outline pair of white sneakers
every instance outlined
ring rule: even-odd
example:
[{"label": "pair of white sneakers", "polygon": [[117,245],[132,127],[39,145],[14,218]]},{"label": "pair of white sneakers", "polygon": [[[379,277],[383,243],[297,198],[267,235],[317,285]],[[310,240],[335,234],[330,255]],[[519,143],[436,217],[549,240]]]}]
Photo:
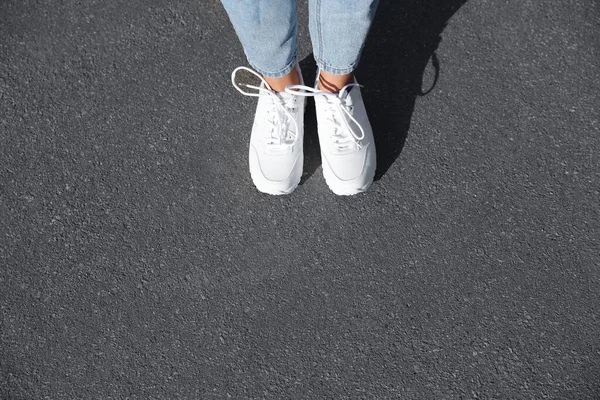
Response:
[{"label": "pair of white sneakers", "polygon": [[[274,92],[265,80],[256,72],[246,67],[239,67],[234,70],[231,77],[234,87],[242,94],[259,98],[250,140],[249,163],[252,180],[259,191],[274,195],[289,194],[297,187],[302,177],[303,159],[304,110],[307,97],[314,97],[324,178],[330,189],[337,195],[352,195],[366,191],[373,181],[376,164],[376,154],[372,131],[361,95],[360,87],[356,81],[345,86],[337,93],[330,93],[318,89],[319,73],[313,87],[305,86],[299,66],[296,66],[301,84],[286,87],[285,92]],[[236,83],[236,74],[241,70],[249,71],[261,80],[260,86]],[[243,91],[242,86],[255,90],[256,92]]]}]

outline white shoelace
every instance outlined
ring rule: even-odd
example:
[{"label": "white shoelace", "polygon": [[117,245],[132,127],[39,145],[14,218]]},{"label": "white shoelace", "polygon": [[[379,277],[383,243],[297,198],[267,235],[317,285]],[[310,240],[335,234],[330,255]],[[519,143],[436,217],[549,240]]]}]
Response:
[{"label": "white shoelace", "polygon": [[[291,113],[290,109],[279,95],[275,91],[271,90],[268,84],[261,75],[249,68],[241,66],[237,68],[232,72],[231,79],[233,86],[241,93],[246,96],[258,97],[265,96],[269,96],[272,106],[268,112],[273,117],[267,121],[272,126],[266,138],[266,144],[278,146],[291,139],[293,145],[298,137],[299,126],[295,118]],[[246,84],[239,84],[235,81],[236,75],[241,69],[254,75],[260,79],[264,87],[257,86]],[[240,86],[243,86],[258,91],[255,93],[244,91]],[[289,121],[294,124],[295,130],[292,132],[288,129]]]},{"label": "white shoelace", "polygon": [[[351,107],[346,104],[346,99],[349,95],[348,90],[355,86],[362,86],[356,83],[351,83],[344,86],[337,94],[328,92],[302,85],[293,85],[286,87],[285,91],[291,94],[308,97],[322,96],[326,99],[329,106],[330,116],[327,120],[334,126],[334,132],[332,136],[333,142],[339,149],[347,148],[349,142],[353,142],[361,149],[361,141],[365,136],[365,131],[358,121],[353,117]],[[360,135],[351,126],[349,120],[353,122],[359,129]],[[345,135],[346,131],[350,135]]]}]

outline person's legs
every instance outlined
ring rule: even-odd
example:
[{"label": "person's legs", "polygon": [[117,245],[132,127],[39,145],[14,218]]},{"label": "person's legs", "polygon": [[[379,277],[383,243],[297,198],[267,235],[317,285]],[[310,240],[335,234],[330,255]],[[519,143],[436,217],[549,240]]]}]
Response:
[{"label": "person's legs", "polygon": [[349,2],[344,0],[310,0],[309,7],[309,24],[314,56],[320,71],[319,80],[319,89],[332,92],[337,92],[346,84],[354,81],[353,72],[357,67],[363,47],[377,8],[378,0],[353,0]]},{"label": "person's legs", "polygon": [[333,192],[340,195],[352,195],[367,190],[373,181],[376,165],[376,155],[372,129],[364,105],[360,88],[353,75],[374,16],[378,0],[309,0],[309,25],[313,47],[314,56],[319,68],[314,89],[295,85],[287,89],[289,94],[296,90],[296,94],[303,96],[314,96],[317,118],[319,139],[323,164],[323,174],[328,185]]},{"label": "person's legs", "polygon": [[[257,72],[241,67],[235,69],[232,74],[232,84],[244,95],[259,97],[250,137],[249,156],[249,166],[251,178],[259,191],[270,194],[289,194],[298,186],[302,175],[303,161],[303,116],[305,99],[283,92],[286,86],[302,82],[300,69],[297,63],[296,40],[297,29],[296,14],[296,0],[221,0],[244,49],[249,63]],[[256,75],[261,81],[259,87],[238,83],[236,79],[237,72],[245,69]]]},{"label": "person's legs", "polygon": [[297,63],[297,9],[296,0],[221,0],[224,7],[240,40],[249,63],[254,69],[262,75],[273,90],[280,92],[284,90],[285,86],[300,83],[294,67]]}]

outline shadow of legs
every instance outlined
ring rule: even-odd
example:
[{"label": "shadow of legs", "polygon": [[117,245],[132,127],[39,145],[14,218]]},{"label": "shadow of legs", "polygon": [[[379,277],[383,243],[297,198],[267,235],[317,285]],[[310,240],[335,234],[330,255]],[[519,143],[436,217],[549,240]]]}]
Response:
[{"label": "shadow of legs", "polygon": [[[320,150],[317,129],[316,115],[315,110],[314,101],[310,96],[307,100],[306,109],[304,117],[304,169],[300,185],[313,175],[316,170],[321,164]],[[312,54],[299,62],[306,85],[312,87],[316,78],[316,72],[317,66]]]},{"label": "shadow of legs", "polygon": [[[441,35],[449,19],[467,0],[381,0],[362,56],[362,60],[357,72],[359,82],[365,86],[363,94],[376,141],[378,162],[375,180],[380,179],[400,155],[407,136],[416,98],[433,90],[439,74],[439,63],[435,52],[441,40]],[[435,72],[434,82],[426,88],[422,88],[423,74],[430,60]]]}]

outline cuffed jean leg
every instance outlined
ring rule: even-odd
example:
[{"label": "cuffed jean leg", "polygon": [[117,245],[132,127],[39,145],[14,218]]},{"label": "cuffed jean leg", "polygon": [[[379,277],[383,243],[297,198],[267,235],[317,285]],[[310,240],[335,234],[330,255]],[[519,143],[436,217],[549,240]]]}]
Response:
[{"label": "cuffed jean leg", "polygon": [[249,63],[256,71],[267,77],[276,78],[284,76],[290,73],[297,62],[297,7],[296,0],[221,0],[224,7],[240,40]]},{"label": "cuffed jean leg", "polygon": [[313,49],[314,57],[320,69],[326,72],[339,75],[350,73],[355,70],[358,64],[363,47],[377,8],[378,0],[309,0],[309,26]]}]

